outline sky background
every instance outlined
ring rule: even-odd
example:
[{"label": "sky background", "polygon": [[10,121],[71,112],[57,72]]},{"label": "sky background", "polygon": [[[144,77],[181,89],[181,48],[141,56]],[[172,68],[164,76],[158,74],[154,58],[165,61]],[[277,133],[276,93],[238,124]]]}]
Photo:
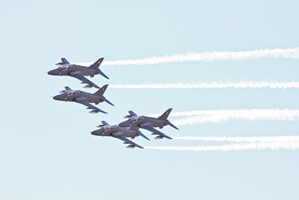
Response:
[{"label": "sky background", "polygon": [[[299,81],[298,59],[266,58],[235,61],[190,62],[150,65],[104,66],[105,61],[125,59],[139,59],[155,56],[171,55],[190,52],[241,51],[281,48],[295,48],[299,46],[298,1],[169,1],[38,1],[0,0],[0,56],[2,76],[1,85],[0,199],[193,199],[236,199],[249,200],[280,199],[297,200],[299,196],[299,150],[228,151],[192,152],[126,149],[120,140],[93,136],[89,133],[103,120],[114,125],[122,121],[128,110],[132,110],[138,114],[162,113],[172,107],[174,112],[198,110],[238,109],[299,109],[298,89],[116,89],[108,88],[105,95],[116,107],[104,103],[97,105],[109,114],[91,114],[80,104],[55,101],[51,98],[66,86],[94,93],[94,88],[85,90],[75,78],[50,76],[45,73],[55,68],[61,57],[66,57],[71,63],[92,62],[105,56],[101,69],[111,80],[96,75],[91,80],[100,86],[110,84],[172,83],[184,82],[188,83],[240,81],[275,81],[282,82]],[[259,121],[234,120],[221,123],[210,123],[180,126],[179,131],[169,128],[163,129],[164,133],[170,136],[271,136],[298,135],[299,121]],[[220,145],[224,143],[194,141],[154,140],[149,132],[143,131],[152,141],[148,141],[136,137],[133,141],[143,146],[179,146]],[[170,122],[178,118],[170,116]]]}]

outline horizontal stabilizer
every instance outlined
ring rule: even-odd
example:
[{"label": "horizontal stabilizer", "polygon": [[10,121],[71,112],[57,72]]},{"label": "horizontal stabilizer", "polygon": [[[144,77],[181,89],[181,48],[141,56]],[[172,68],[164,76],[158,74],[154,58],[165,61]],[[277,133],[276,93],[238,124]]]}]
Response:
[{"label": "horizontal stabilizer", "polygon": [[101,97],[102,100],[113,106],[115,105],[113,104],[103,96],[104,97]]},{"label": "horizontal stabilizer", "polygon": [[170,126],[178,130],[180,130],[175,126],[168,120],[165,122]]},{"label": "horizontal stabilizer", "polygon": [[97,72],[99,73],[97,74],[99,74],[106,78],[107,79],[109,79],[109,77],[103,73],[99,68]]}]

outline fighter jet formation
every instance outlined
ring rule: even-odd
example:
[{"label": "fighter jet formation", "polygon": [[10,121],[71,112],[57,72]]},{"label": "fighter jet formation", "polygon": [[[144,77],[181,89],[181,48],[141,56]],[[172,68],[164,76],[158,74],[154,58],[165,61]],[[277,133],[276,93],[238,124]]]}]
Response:
[{"label": "fighter jet formation", "polygon": [[[73,102],[81,104],[87,107],[87,109],[91,109],[90,113],[102,113],[106,114],[108,113],[91,104],[93,103],[97,105],[102,102],[105,102],[113,106],[115,106],[108,99],[103,96],[108,86],[107,84],[101,87],[100,87],[83,76],[88,76],[92,77],[95,75],[99,74],[108,79],[109,79],[99,68],[104,58],[101,58],[93,64],[88,67],[75,64],[70,64],[65,58],[61,58],[61,62],[58,62],[59,67],[48,72],[49,75],[68,76],[76,78],[82,82],[82,84],[86,84],[84,88],[89,88],[94,87],[100,89],[94,93],[89,93],[79,90],[73,90],[67,86],[57,95],[52,98],[55,100],[69,102]],[[169,115],[173,108],[170,108],[157,118],[145,116],[144,115],[140,116],[136,115],[133,111],[129,111],[129,115],[124,116],[129,119],[116,125],[110,125],[104,121],[97,127],[100,128],[91,132],[92,135],[101,136],[106,136],[122,140],[124,144],[128,144],[127,148],[133,148],[137,147],[143,149],[143,147],[139,145],[128,139],[129,138],[133,139],[136,137],[140,136],[148,140],[149,140],[139,129],[144,129],[148,131],[152,132],[152,135],[157,135],[154,139],[164,139],[162,138],[173,139],[170,137],[154,128],[158,128],[162,129],[163,127],[168,125],[178,130],[178,128],[174,125],[167,119]]]}]

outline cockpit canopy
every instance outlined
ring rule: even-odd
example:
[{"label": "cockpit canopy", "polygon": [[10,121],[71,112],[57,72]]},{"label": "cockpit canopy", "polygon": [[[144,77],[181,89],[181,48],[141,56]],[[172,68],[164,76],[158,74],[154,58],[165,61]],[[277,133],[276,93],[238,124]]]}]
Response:
[{"label": "cockpit canopy", "polygon": [[63,90],[59,93],[63,93],[67,95],[67,96],[71,96],[75,94],[79,94],[82,92],[79,90]]},{"label": "cockpit canopy", "polygon": [[119,128],[118,125],[104,125],[103,128],[106,132],[107,131],[113,129],[118,129]]},{"label": "cockpit canopy", "polygon": [[59,65],[59,69],[64,70],[66,70],[70,67],[72,66],[69,64],[64,64],[60,66]]},{"label": "cockpit canopy", "polygon": [[129,121],[133,122],[131,121],[137,121],[143,119],[145,119],[145,116],[133,116],[129,118]]}]

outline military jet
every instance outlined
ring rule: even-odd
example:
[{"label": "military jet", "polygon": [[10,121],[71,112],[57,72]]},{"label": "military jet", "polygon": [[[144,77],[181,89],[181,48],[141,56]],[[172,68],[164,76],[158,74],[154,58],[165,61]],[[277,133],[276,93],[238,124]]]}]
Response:
[{"label": "military jet", "polygon": [[131,148],[138,147],[143,149],[143,147],[135,143],[128,139],[127,138],[127,137],[131,137],[133,139],[138,136],[141,136],[148,140],[149,140],[146,136],[139,131],[139,128],[130,128],[120,127],[117,125],[109,125],[107,122],[103,121],[102,120],[102,124],[96,127],[100,127],[100,129],[96,130],[91,132],[92,135],[101,136],[108,136],[116,138],[121,140],[124,141],[124,144],[130,144],[126,147],[129,148]]},{"label": "military jet", "polygon": [[137,116],[133,111],[129,111],[129,115],[125,116],[125,118],[129,118],[128,120],[120,123],[119,126],[122,127],[137,127],[145,129],[153,133],[151,134],[154,135],[159,135],[154,139],[161,139],[165,138],[172,139],[172,138],[159,131],[155,129],[154,128],[154,127],[158,127],[161,129],[165,126],[169,125],[170,126],[178,130],[179,129],[175,126],[168,120],[167,119],[172,109],[173,108],[170,108],[159,117],[157,118],[150,117],[144,116]]},{"label": "military jet", "polygon": [[73,90],[70,88],[66,86],[64,90],[59,93],[62,93],[53,97],[54,100],[67,101],[69,101],[79,103],[84,105],[87,106],[87,109],[93,109],[89,112],[92,113],[96,113],[101,112],[107,114],[106,112],[96,107],[89,103],[95,103],[96,105],[104,101],[113,106],[114,106],[111,102],[106,99],[103,95],[108,86],[109,85],[104,85],[102,88],[93,94],[85,92],[78,90]]},{"label": "military jet", "polygon": [[80,80],[82,84],[87,84],[84,88],[89,88],[94,87],[100,89],[100,87],[83,76],[88,76],[92,77],[95,75],[100,74],[104,77],[108,79],[109,79],[99,68],[100,65],[104,59],[105,58],[101,58],[98,60],[93,64],[88,67],[82,66],[75,64],[70,64],[65,58],[61,58],[61,62],[58,62],[56,65],[60,66],[59,67],[48,72],[49,75],[70,76],[76,78]]}]

